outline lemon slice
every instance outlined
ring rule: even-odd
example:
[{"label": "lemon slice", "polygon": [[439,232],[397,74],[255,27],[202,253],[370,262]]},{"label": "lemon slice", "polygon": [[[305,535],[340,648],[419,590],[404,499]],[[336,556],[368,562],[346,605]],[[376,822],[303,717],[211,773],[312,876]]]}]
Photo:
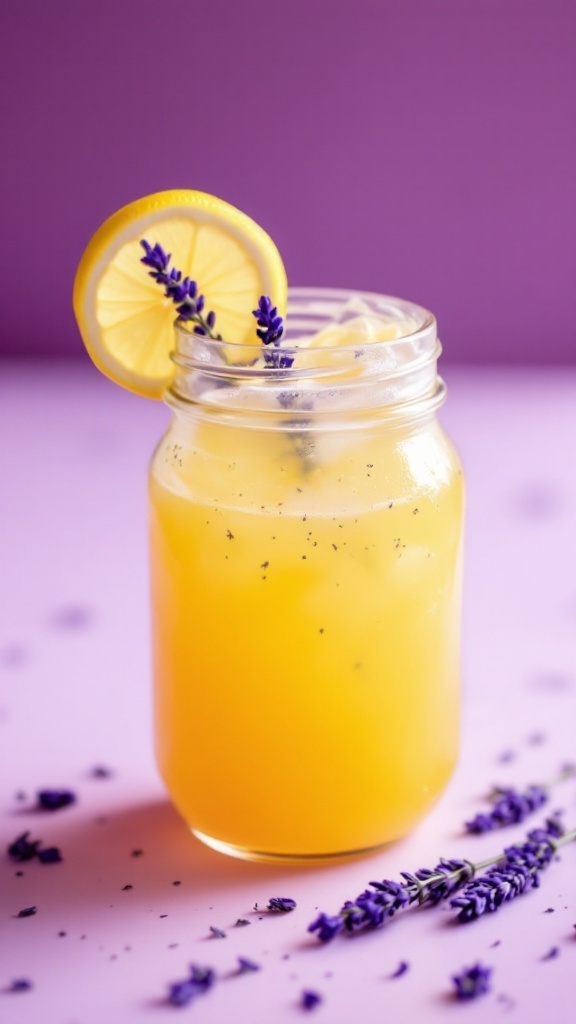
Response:
[{"label": "lemon slice", "polygon": [[95,233],[80,260],[74,284],[73,305],[82,338],[93,361],[101,371],[123,387],[147,397],[160,398],[173,377],[175,368],[169,356],[174,346],[174,322],[177,316],[175,304],[164,296],[162,287],[148,276],[147,269],[140,261],[144,253],[139,243],[144,238],[152,244],[159,243],[172,257],[170,264],[195,281],[206,300],[205,313],[213,309],[216,315],[215,331],[229,342],[258,344],[252,312],[261,295],[269,295],[282,316],[286,314],[287,282],[282,260],[271,238],[252,219],[226,202],[205,193],[189,190],[172,190],[149,195],[126,206],[110,217]]}]

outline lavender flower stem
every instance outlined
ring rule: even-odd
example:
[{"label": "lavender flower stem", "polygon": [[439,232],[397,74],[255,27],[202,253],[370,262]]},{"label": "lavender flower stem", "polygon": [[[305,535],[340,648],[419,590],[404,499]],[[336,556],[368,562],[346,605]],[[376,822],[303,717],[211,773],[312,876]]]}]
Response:
[{"label": "lavender flower stem", "polygon": [[[495,856],[476,863],[466,860],[441,860],[435,869],[421,869],[413,874],[401,872],[403,882],[388,880],[368,883],[372,887],[360,894],[355,901],[346,901],[337,916],[329,916],[323,913],[309,926],[308,931],[317,933],[321,942],[328,942],[338,934],[380,927],[398,911],[416,904],[435,904],[450,897],[460,889],[464,889],[463,896],[450,901],[461,909],[460,920],[471,920],[473,916],[465,917],[465,908],[475,896],[476,875],[487,870],[525,874],[523,889],[529,879],[534,886],[539,882],[538,872],[550,861],[556,849],[576,839],[576,830],[564,834],[557,819],[551,817],[544,828],[529,832],[526,842],[506,849]],[[503,894],[501,902],[511,897]]]},{"label": "lavender flower stem", "polygon": [[180,320],[193,322],[197,325],[195,332],[207,336],[213,340],[222,340],[221,336],[214,333],[212,329],[215,321],[215,314],[211,310],[205,318],[202,314],[205,301],[203,296],[198,293],[198,287],[196,282],[182,276],[182,272],[175,268],[169,269],[171,255],[166,253],[160,244],[156,242],[153,246],[143,238],[140,243],[145,252],[145,256],[139,261],[151,269],[148,274],[160,285],[165,288],[165,296],[173,301],[177,306],[177,311]]}]

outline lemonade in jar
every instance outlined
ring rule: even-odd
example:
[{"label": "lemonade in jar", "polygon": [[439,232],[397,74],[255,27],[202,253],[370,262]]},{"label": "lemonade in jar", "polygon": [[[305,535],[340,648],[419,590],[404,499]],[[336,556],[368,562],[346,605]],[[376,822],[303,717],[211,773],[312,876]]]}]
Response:
[{"label": "lemonade in jar", "polygon": [[436,369],[440,350],[434,317],[418,305],[383,295],[324,289],[286,289],[281,262],[268,236],[232,207],[199,193],[165,193],[126,208],[81,265],[75,302],[82,333],[97,365],[125,385],[168,402],[173,419],[153,456],[150,475],[151,590],[157,761],[171,798],[197,837],[218,850],[243,858],[301,860],[342,857],[372,850],[409,832],[437,801],[454,769],[458,746],[459,660],[463,486],[460,460],[435,416],[446,392]]}]

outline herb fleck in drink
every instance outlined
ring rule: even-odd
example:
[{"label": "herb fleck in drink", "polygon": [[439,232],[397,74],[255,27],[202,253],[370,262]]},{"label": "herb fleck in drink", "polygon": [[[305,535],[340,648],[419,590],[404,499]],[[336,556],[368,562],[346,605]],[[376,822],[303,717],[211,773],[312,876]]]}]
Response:
[{"label": "herb fleck in drink", "polygon": [[[458,723],[462,477],[458,458],[435,417],[445,391],[435,369],[439,349],[434,318],[419,306],[383,296],[311,289],[292,289],[284,325],[285,294],[275,258],[255,260],[258,245],[248,247],[245,279],[220,295],[210,287],[210,262],[200,244],[206,220],[190,215],[197,243],[180,247],[202,261],[201,297],[193,267],[171,272],[167,244],[177,265],[175,227],[165,246],[144,241],[144,260],[153,280],[145,285],[179,306],[173,369],[140,366],[121,370],[130,385],[148,394],[162,393],[172,409],[172,421],[154,456],[150,479],[151,558],[157,762],[172,798],[195,834],[213,847],[239,856],[301,858],[345,855],[372,849],[409,831],[437,801],[455,765]],[[258,321],[256,336],[230,307],[240,293]],[[224,220],[223,234],[236,244],[246,224]],[[161,223],[137,228],[162,241]],[[264,279],[276,285],[272,299],[262,294]],[[114,276],[102,285],[105,301]]]}]

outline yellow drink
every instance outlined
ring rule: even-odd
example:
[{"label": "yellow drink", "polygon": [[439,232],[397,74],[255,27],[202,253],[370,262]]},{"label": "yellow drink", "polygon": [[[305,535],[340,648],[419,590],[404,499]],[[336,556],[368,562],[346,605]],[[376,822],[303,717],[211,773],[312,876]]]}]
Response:
[{"label": "yellow drink", "polygon": [[389,420],[374,409],[359,422],[343,416],[341,428],[274,413],[274,428],[182,405],[153,460],[150,492],[154,649],[158,764],[174,802],[197,835],[218,848],[243,856],[334,856],[373,848],[408,832],[434,804],[451,774],[457,754],[458,720],[462,476],[457,456],[432,414]]}]

